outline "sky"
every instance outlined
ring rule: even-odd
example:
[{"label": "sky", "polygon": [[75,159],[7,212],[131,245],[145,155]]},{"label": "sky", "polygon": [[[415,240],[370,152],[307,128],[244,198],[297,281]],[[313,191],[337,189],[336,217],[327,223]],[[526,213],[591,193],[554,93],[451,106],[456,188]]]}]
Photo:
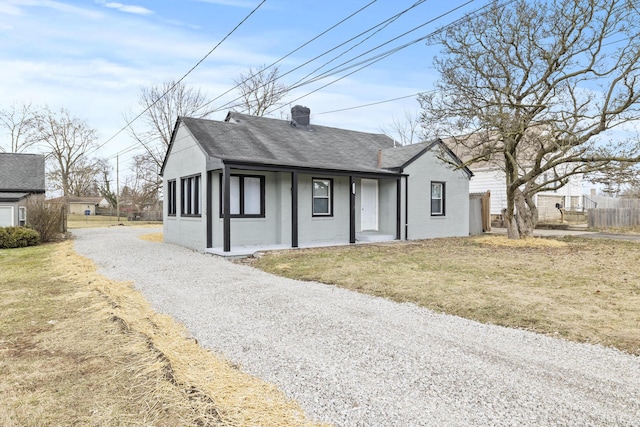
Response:
[{"label": "sky", "polygon": [[[395,53],[348,76],[356,67],[293,90],[286,99],[290,104],[270,116],[284,118],[294,104],[310,107],[312,123],[368,132],[380,132],[407,114],[418,114],[420,109],[415,94],[430,90],[438,76],[432,67],[433,57],[438,54],[438,46],[429,45],[423,40],[410,44],[488,2],[483,0],[421,0],[361,0],[355,1],[315,0],[125,0],[118,2],[99,0],[0,0],[0,109],[27,102],[57,110],[63,107],[98,131],[100,148],[94,155],[113,160],[118,152],[123,163],[144,149],[127,150],[135,143],[126,132],[119,132],[126,124],[124,116],[133,117],[142,111],[137,103],[141,89],[183,78],[184,85],[200,90],[210,99],[219,98],[211,105],[217,110],[210,118],[222,121],[229,110],[227,103],[237,97],[234,80],[249,70],[278,61],[283,84],[291,85],[339,55],[343,54],[320,71],[326,71],[350,60],[352,64],[409,44]],[[414,5],[411,9],[390,24],[339,47],[343,43]],[[358,11],[354,16],[322,35],[326,31]],[[392,102],[380,102],[400,98]]]}]

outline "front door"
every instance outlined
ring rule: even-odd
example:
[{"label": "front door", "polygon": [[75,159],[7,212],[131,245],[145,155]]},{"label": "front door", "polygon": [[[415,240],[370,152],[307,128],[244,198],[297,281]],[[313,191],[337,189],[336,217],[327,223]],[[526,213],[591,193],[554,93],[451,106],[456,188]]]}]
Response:
[{"label": "front door", "polygon": [[370,179],[361,179],[361,201],[361,230],[364,231],[371,230],[378,231],[378,181]]}]

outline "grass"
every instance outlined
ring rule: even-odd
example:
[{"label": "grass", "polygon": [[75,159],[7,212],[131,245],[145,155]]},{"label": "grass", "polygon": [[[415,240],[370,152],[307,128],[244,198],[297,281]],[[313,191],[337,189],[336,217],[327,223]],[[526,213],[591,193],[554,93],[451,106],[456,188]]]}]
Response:
[{"label": "grass", "polygon": [[253,265],[269,272],[296,279],[318,281],[401,302],[411,302],[430,309],[487,323],[526,329],[571,340],[612,346],[635,355],[640,355],[640,243],[582,238],[509,240],[498,235],[469,238],[458,238],[269,252],[254,261]]},{"label": "grass", "polygon": [[116,226],[150,226],[148,225],[159,226],[163,225],[161,221],[128,221],[126,215],[121,215],[119,221],[116,216],[107,216],[97,215],[89,216],[73,214],[69,214],[67,217],[67,227],[70,229],[103,227]]},{"label": "grass", "polygon": [[177,425],[228,426],[262,425],[285,426],[310,426],[314,424],[305,419],[298,405],[288,400],[274,387],[244,373],[221,357],[200,347],[184,328],[169,317],[155,313],[141,295],[127,283],[110,281],[97,274],[92,262],[75,254],[71,241],[20,249],[0,250],[0,389],[0,426],[72,425],[77,426],[172,426]]}]

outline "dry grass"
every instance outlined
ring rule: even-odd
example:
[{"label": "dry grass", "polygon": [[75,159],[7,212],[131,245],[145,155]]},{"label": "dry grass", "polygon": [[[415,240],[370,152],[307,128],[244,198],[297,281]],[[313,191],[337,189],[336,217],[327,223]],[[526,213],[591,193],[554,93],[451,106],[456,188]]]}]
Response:
[{"label": "dry grass", "polygon": [[140,235],[139,238],[143,240],[159,243],[163,242],[163,233],[161,232],[159,233],[149,233]]},{"label": "dry grass", "polygon": [[640,244],[631,242],[580,238],[550,239],[531,239],[515,242],[499,236],[485,236],[474,238],[459,238],[271,252],[256,260],[253,265],[270,272],[297,279],[319,281],[402,302],[411,302],[434,310],[484,322],[518,328],[523,328],[572,340],[613,346],[633,354],[640,354]]},{"label": "dry grass", "polygon": [[89,216],[74,214],[76,215],[71,214],[67,216],[67,226],[69,229],[102,227],[119,226],[161,226],[163,222],[155,221],[128,221],[126,215],[122,215],[119,219],[115,216],[103,216],[99,215]]},{"label": "dry grass", "polygon": [[172,426],[176,425],[229,426],[263,425],[284,426],[315,425],[304,418],[298,405],[286,399],[275,387],[243,373],[220,357],[200,347],[173,318],[155,313],[141,295],[126,283],[110,281],[95,273],[94,265],[90,261],[75,254],[70,241],[38,247],[0,251],[0,407],[0,426],[74,425],[81,426]]}]

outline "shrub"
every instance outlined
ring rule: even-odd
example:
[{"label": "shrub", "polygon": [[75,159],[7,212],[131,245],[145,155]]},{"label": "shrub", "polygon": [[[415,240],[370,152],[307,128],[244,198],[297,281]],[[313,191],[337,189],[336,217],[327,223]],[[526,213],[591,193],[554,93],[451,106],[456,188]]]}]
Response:
[{"label": "shrub", "polygon": [[27,204],[27,225],[38,232],[42,242],[48,242],[61,233],[66,231],[64,208],[64,204],[50,204],[45,201],[43,197],[31,197]]},{"label": "shrub", "polygon": [[23,227],[0,227],[0,249],[18,248],[36,245],[40,243],[40,234],[35,230]]}]

